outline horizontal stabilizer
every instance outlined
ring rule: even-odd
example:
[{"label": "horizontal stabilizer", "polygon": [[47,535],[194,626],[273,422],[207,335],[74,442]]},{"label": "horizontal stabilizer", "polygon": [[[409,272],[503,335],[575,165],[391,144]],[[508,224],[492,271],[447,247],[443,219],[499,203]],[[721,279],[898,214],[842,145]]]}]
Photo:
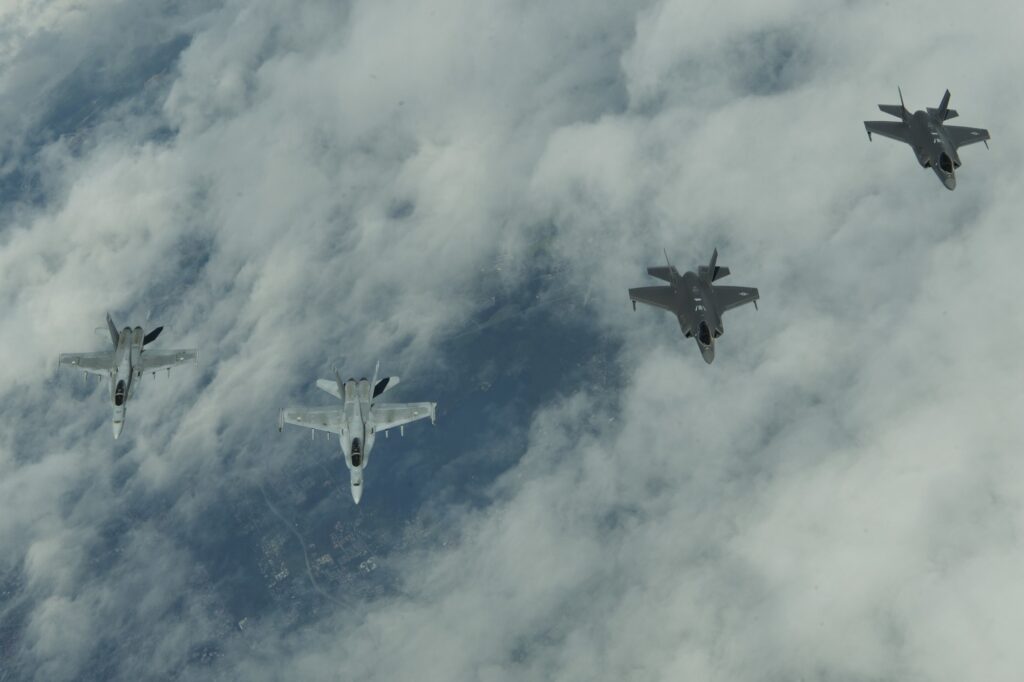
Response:
[{"label": "horizontal stabilizer", "polygon": [[648,274],[659,279],[670,282],[672,281],[671,268],[666,266],[655,266],[653,267],[648,267],[647,270]]},{"label": "horizontal stabilizer", "polygon": [[934,108],[928,107],[927,109],[928,113],[935,116],[940,118],[940,120],[948,120],[954,118],[958,116],[957,110],[947,109],[944,116],[940,116],[941,110]]},{"label": "horizontal stabilizer", "polygon": [[316,387],[328,393],[336,398],[341,399],[341,395],[339,390],[337,381],[326,379],[319,379],[316,383]]},{"label": "horizontal stabilizer", "polygon": [[397,376],[389,376],[377,381],[376,385],[375,385],[372,397],[375,399],[386,391],[392,388],[400,383],[400,378]]},{"label": "horizontal stabilizer", "polygon": [[906,118],[909,112],[901,105],[890,105],[882,104],[878,106],[881,111],[901,119],[902,120]]},{"label": "horizontal stabilizer", "polygon": [[712,281],[716,281],[729,275],[730,271],[728,267],[724,266],[717,266],[712,276]]}]

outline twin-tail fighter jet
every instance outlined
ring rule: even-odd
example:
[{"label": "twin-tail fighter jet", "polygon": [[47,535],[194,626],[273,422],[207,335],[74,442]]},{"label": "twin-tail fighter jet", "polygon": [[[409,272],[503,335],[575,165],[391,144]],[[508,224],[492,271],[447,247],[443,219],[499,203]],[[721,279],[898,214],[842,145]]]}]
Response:
[{"label": "twin-tail fighter jet", "polygon": [[189,361],[196,362],[197,354],[196,349],[174,350],[148,350],[144,347],[153,342],[163,330],[162,326],[147,333],[140,327],[126,327],[119,331],[108,313],[106,318],[107,326],[114,346],[113,350],[85,353],[69,353],[59,355],[59,365],[77,368],[87,373],[109,377],[113,412],[112,426],[114,438],[118,438],[123,431],[127,404],[144,372],[153,372],[174,367]]},{"label": "twin-tail fighter jet", "polygon": [[377,434],[396,427],[404,434],[404,425],[428,417],[434,423],[436,419],[436,402],[393,404],[376,402],[378,397],[399,383],[399,376],[386,377],[378,381],[379,362],[372,381],[351,378],[343,382],[335,369],[333,379],[319,379],[315,386],[342,401],[342,405],[326,407],[289,407],[280,411],[278,422],[279,431],[288,424],[336,434],[350,472],[352,497],[356,504],[360,503],[363,487],[363,473]]},{"label": "twin-tail fighter jet", "polygon": [[637,302],[664,309],[676,315],[680,328],[686,338],[695,338],[704,360],[710,364],[715,358],[714,342],[723,332],[722,313],[747,303],[755,302],[760,298],[757,288],[714,285],[713,282],[730,274],[730,268],[716,265],[718,253],[716,248],[708,266],[700,266],[695,274],[691,271],[681,275],[669,261],[666,253],[666,266],[649,267],[647,271],[652,276],[669,282],[669,286],[655,286],[629,289],[629,295],[635,311]]},{"label": "twin-tail fighter jet", "polygon": [[987,143],[990,138],[989,132],[985,129],[946,125],[945,121],[958,116],[958,112],[948,108],[951,93],[947,89],[938,108],[928,108],[911,113],[906,108],[900,91],[900,105],[879,105],[880,110],[900,119],[900,121],[864,121],[869,141],[874,133],[906,143],[912,147],[919,163],[923,167],[932,169],[945,187],[952,191],[956,186],[955,169],[962,165],[957,150],[963,146],[979,142]]}]

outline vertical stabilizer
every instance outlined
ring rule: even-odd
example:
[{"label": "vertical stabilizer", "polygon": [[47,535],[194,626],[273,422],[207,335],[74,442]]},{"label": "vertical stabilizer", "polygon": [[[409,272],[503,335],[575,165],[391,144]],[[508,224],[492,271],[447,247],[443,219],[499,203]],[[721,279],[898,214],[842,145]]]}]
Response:
[{"label": "vertical stabilizer", "polygon": [[113,344],[116,350],[119,339],[119,332],[108,311],[106,315],[106,320]]},{"label": "vertical stabilizer", "polygon": [[900,103],[899,105],[879,104],[878,108],[883,112],[899,118],[903,121],[905,121],[910,117],[910,113],[905,106],[901,90],[898,88]]},{"label": "vertical stabilizer", "polygon": [[950,91],[947,89],[945,92],[938,109],[938,116],[939,120],[946,120],[948,111],[948,106],[950,101],[951,95]]},{"label": "vertical stabilizer", "polygon": [[711,259],[708,266],[698,266],[698,276],[709,283],[715,280],[717,258],[718,256],[717,247],[713,252]]},{"label": "vertical stabilizer", "polygon": [[377,395],[376,388],[378,380],[380,361],[378,360],[375,367],[371,383],[369,384],[368,397],[370,404],[372,405]]}]

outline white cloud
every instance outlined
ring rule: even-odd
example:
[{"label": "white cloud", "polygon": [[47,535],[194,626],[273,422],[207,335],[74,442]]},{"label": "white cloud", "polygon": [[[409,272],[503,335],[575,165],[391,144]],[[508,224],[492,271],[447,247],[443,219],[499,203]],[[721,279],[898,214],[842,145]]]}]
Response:
[{"label": "white cloud", "polygon": [[[1009,634],[1020,629],[1014,578],[1024,558],[1015,527],[1020,515],[1020,325],[1015,292],[1020,94],[1007,85],[1022,10],[993,5],[982,23],[967,6],[890,7],[873,3],[695,5],[679,1],[601,8],[570,2],[543,5],[453,2],[412,7],[397,3],[230,3],[207,14],[189,5],[140,31],[135,44],[191,34],[177,65],[137,97],[119,100],[82,127],[83,145],[58,140],[30,160],[50,190],[43,205],[15,208],[0,245],[5,282],[2,379],[7,434],[0,443],[0,570],[25,580],[2,617],[27,608],[12,669],[24,677],[56,679],[95,674],[109,638],[132,636],[110,674],[332,679],[964,679],[1014,679],[1021,662]],[[394,593],[324,607],[310,625],[273,613],[236,632],[228,596],[212,586],[188,545],[201,532],[227,491],[263,483],[286,466],[291,440],[268,441],[276,408],[305,388],[329,359],[343,354],[352,372],[368,371],[378,356],[414,377],[449,362],[438,343],[469,325],[494,294],[524,286],[536,233],[553,224],[547,251],[598,330],[622,344],[615,361],[622,383],[571,387],[537,409],[522,459],[492,486],[487,505],[440,510],[440,529],[385,558],[399,581]],[[102,346],[91,332],[109,306],[122,324],[167,322],[161,344],[200,346],[201,368],[146,382],[129,414],[128,441],[112,449],[101,389],[84,390],[68,378],[42,383],[58,352]],[[706,367],[667,315],[630,309],[624,289],[642,284],[663,247],[680,267],[705,262],[716,245],[737,283],[760,286],[763,309],[730,312],[715,364]],[[895,143],[866,141],[860,122],[902,85],[910,106],[933,105],[948,86],[965,124],[990,127],[994,149],[966,149],[958,190],[950,194]],[[62,35],[86,55],[102,49],[84,36],[100,22],[129,27],[140,15],[123,3],[98,9],[19,8],[0,91],[17,109],[40,62]],[[15,136],[38,128],[46,107],[33,105],[3,144],[25,158]],[[212,663],[195,662],[211,641],[221,653]],[[124,64],[130,43],[105,63]]]}]

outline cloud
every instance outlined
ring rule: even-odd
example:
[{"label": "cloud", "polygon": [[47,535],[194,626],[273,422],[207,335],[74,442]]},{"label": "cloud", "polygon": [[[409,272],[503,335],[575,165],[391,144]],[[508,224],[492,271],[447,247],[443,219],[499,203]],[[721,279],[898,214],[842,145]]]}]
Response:
[{"label": "cloud", "polygon": [[[895,8],[869,3],[697,5],[674,1],[602,8],[567,1],[548,5],[452,2],[414,8],[400,3],[176,5],[153,20],[125,2],[86,8],[49,4],[7,11],[13,39],[1,54],[6,195],[0,267],[5,274],[0,459],[0,585],[15,585],[0,601],[4,673],[39,679],[170,677],[420,679],[890,679],[1016,678],[1014,587],[1022,554],[1016,531],[1021,361],[1014,289],[1019,96],[1003,85],[1021,9],[995,6],[983,30],[968,7]],[[584,371],[547,391],[471,394],[496,405],[471,439],[444,430],[423,436],[451,461],[410,442],[373,463],[379,481],[411,468],[435,499],[403,517],[348,507],[301,438],[269,438],[278,406],[313,399],[307,387],[329,361],[343,355],[345,371],[369,372],[378,357],[425,395],[448,374],[477,377],[451,340],[461,334],[538,333],[517,318],[558,325],[550,343],[575,348],[579,363],[608,363],[600,381]],[[168,324],[161,345],[200,347],[200,368],[144,381],[122,440],[111,446],[102,386],[51,373],[57,352],[102,347],[91,331],[109,308],[120,324]],[[704,263],[717,245],[736,283],[761,287],[762,309],[730,312],[715,364],[708,368],[664,314],[630,309],[625,294],[666,251],[680,268]],[[967,149],[957,191],[949,194],[898,145],[864,140],[860,123],[899,86],[921,108],[950,88],[965,124],[990,127],[994,149]],[[320,579],[314,592],[311,564],[333,532],[355,563]],[[499,473],[467,500],[452,471]],[[82,102],[79,81],[97,102],[87,116],[54,117]],[[39,192],[15,190],[22,166],[37,174]],[[251,566],[290,578],[255,586]],[[285,509],[289,529],[264,506],[262,493]],[[39,99],[29,94],[40,73],[53,72]],[[538,284],[539,269],[551,266],[557,283]]]}]

